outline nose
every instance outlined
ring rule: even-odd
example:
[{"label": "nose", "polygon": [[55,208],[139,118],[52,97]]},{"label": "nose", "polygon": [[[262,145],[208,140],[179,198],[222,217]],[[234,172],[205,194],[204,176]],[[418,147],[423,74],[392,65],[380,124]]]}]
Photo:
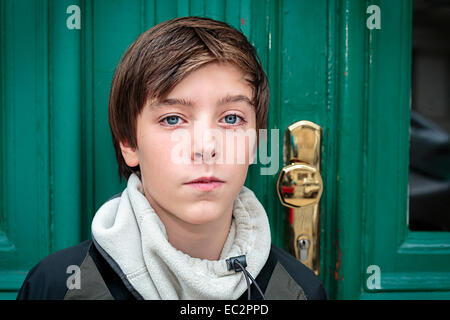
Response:
[{"label": "nose", "polygon": [[220,132],[216,129],[209,125],[205,125],[198,121],[194,123],[194,133],[193,135],[191,159],[195,163],[206,163],[210,164],[214,163],[217,158],[218,150],[217,146],[218,146]]}]

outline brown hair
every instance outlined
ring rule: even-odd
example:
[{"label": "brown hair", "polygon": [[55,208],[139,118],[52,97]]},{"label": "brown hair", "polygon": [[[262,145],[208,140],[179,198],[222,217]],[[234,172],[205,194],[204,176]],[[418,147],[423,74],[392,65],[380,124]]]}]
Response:
[{"label": "brown hair", "polygon": [[134,172],[139,174],[139,167],[131,168],[126,164],[121,152],[119,142],[126,142],[131,148],[137,148],[136,129],[137,118],[148,99],[162,99],[182,80],[191,72],[210,62],[219,61],[232,63],[242,70],[246,76],[253,90],[253,103],[256,114],[256,129],[265,129],[266,125],[269,100],[269,91],[267,78],[255,49],[241,32],[225,23],[207,18],[193,17],[182,17],[163,22],[141,34],[128,49],[116,69],[112,81],[108,107],[109,123],[119,168],[119,175],[127,179]]}]

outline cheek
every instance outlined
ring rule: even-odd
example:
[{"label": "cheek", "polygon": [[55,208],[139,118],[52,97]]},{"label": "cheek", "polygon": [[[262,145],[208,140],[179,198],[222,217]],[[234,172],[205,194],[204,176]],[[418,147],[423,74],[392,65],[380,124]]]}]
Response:
[{"label": "cheek", "polygon": [[249,130],[240,132],[238,131],[232,134],[226,135],[222,148],[223,152],[223,156],[226,164],[235,164],[239,165],[244,164],[251,164],[256,150],[256,130]]},{"label": "cheek", "polygon": [[176,176],[176,165],[171,160],[171,154],[174,142],[170,138],[168,135],[157,133],[149,133],[141,135],[141,142],[139,150],[139,160],[144,178],[145,179],[146,177],[149,183],[163,183],[173,176]]}]

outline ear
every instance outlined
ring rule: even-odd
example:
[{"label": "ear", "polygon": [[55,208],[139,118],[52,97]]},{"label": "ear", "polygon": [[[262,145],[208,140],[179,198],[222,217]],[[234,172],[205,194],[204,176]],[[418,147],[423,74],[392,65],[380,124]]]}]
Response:
[{"label": "ear", "polygon": [[139,161],[137,151],[136,149],[129,146],[128,142],[124,141],[125,142],[120,142],[120,146],[122,155],[126,163],[129,167],[134,167],[138,165],[139,165]]}]

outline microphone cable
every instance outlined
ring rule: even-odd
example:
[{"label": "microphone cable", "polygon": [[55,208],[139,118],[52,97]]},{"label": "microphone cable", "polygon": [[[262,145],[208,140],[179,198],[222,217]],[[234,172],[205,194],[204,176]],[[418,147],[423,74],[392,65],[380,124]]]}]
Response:
[{"label": "microphone cable", "polygon": [[236,272],[238,272],[242,271],[244,275],[247,285],[248,300],[251,300],[251,288],[250,279],[259,292],[262,297],[263,300],[266,300],[264,294],[255,280],[251,275],[245,268],[247,266],[246,259],[245,255],[241,255],[243,256],[232,257],[226,260],[228,268],[228,271],[232,269]]}]

